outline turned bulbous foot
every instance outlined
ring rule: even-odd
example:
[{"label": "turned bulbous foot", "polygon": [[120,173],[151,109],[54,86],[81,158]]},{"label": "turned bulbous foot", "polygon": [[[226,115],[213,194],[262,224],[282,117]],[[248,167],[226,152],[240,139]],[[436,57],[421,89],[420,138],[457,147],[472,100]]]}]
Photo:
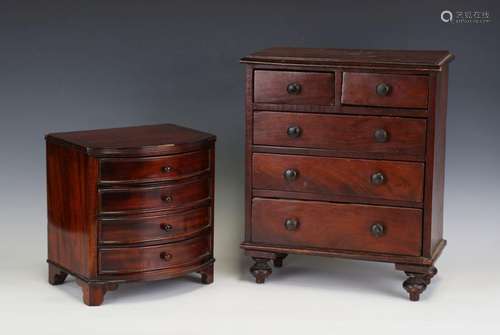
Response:
[{"label": "turned bulbous foot", "polygon": [[268,263],[269,259],[253,257],[255,264],[250,268],[250,272],[255,276],[256,282],[257,283],[261,284],[265,282],[266,278],[272,273],[272,270]]},{"label": "turned bulbous foot", "polygon": [[68,273],[62,270],[56,266],[49,263],[48,268],[48,280],[51,285],[59,285],[63,284],[68,275]]},{"label": "turned bulbous foot", "polygon": [[427,267],[419,267],[413,266],[412,268],[405,272],[408,277],[410,277],[403,282],[403,287],[408,293],[411,301],[419,301],[420,296],[431,282],[431,279],[438,273],[437,268],[433,266]]},{"label": "turned bulbous foot", "polygon": [[211,264],[211,265],[202,270],[198,271],[201,275],[201,282],[204,284],[209,284],[213,283],[214,279],[213,268],[213,264]]},{"label": "turned bulbous foot", "polygon": [[287,254],[276,254],[276,258],[273,261],[273,266],[279,268],[283,266],[283,261],[287,256]]}]

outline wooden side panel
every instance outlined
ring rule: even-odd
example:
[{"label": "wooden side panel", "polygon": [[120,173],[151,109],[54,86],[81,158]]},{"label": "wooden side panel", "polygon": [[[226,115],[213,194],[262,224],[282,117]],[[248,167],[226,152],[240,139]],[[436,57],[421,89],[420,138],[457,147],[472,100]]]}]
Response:
[{"label": "wooden side panel", "polygon": [[95,278],[97,271],[97,239],[96,210],[97,198],[96,183],[98,176],[98,161],[75,149],[55,144],[46,143],[47,183],[48,227],[48,260],[64,267],[72,272],[87,278]]},{"label": "wooden side panel", "polygon": [[434,116],[435,129],[434,144],[433,180],[432,187],[432,223],[430,239],[430,257],[443,238],[443,217],[444,195],[445,152],[446,130],[447,101],[448,89],[448,66],[445,66],[440,74],[437,75],[436,108]]}]

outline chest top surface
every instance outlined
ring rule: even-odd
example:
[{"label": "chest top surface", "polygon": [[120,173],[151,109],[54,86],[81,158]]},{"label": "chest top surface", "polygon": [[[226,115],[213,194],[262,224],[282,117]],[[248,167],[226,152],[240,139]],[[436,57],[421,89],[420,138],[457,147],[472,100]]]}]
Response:
[{"label": "chest top surface", "polygon": [[428,69],[437,70],[449,62],[453,60],[454,56],[449,51],[443,50],[384,50],[350,49],[312,48],[274,47],[253,53],[241,59],[243,63],[296,64],[334,66],[371,66],[375,67],[388,66],[393,66],[415,68],[424,67]]},{"label": "chest top surface", "polygon": [[117,128],[113,128],[81,131],[54,133],[46,135],[46,142],[72,146],[91,155],[99,156],[128,155],[144,155],[165,154],[184,151],[188,151],[215,141],[215,136],[207,133],[184,127],[171,124],[160,124],[156,125],[151,125]]}]

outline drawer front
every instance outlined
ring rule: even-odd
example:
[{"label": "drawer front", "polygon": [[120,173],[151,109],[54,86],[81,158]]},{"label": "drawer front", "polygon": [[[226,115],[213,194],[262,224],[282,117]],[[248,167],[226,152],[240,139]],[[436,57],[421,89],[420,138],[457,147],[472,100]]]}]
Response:
[{"label": "drawer front", "polygon": [[376,160],[348,159],[340,158],[288,155],[263,154],[255,153],[253,157],[253,184],[255,189],[286,191],[329,194],[337,196],[349,196],[378,199],[422,202],[424,165],[420,163],[399,162]]},{"label": "drawer front", "polygon": [[426,121],[417,119],[389,117],[350,116],[309,114],[301,113],[266,112],[255,112],[254,117],[254,144],[259,145],[280,146],[310,148],[329,149],[341,152],[356,153],[377,153],[401,155],[410,155],[423,157],[425,153],[425,143]]},{"label": "drawer front", "polygon": [[323,202],[307,201],[260,199],[256,198],[252,204],[252,238],[253,242],[296,247],[306,247],[384,253],[418,256],[421,252],[421,228],[422,212],[418,209],[350,204],[340,204]]},{"label": "drawer front", "polygon": [[343,73],[342,95],[341,104],[371,106],[394,107],[409,108],[427,108],[428,98],[428,77],[424,76],[376,74],[366,73]]},{"label": "drawer front", "polygon": [[210,209],[205,207],[178,213],[174,213],[166,215],[134,217],[134,216],[106,218],[100,220],[100,244],[119,244],[138,243],[158,241],[162,241],[166,242],[173,239],[179,239],[189,237],[200,232],[210,225]]},{"label": "drawer front", "polygon": [[166,180],[173,180],[187,177],[204,172],[209,169],[209,154],[207,150],[199,151],[181,154],[158,157],[142,158],[127,158],[105,159],[101,160],[100,165],[100,178],[102,183],[121,182],[142,182]]},{"label": "drawer front", "polygon": [[187,207],[196,202],[208,198],[210,189],[209,178],[204,178],[196,181],[178,184],[164,186],[142,187],[118,187],[99,190],[100,196],[100,205],[101,213],[144,212],[161,210],[184,207]]},{"label": "drawer front", "polygon": [[330,73],[296,72],[282,71],[270,71],[256,70],[254,73],[254,102],[259,103],[285,104],[298,105],[332,105],[334,102],[334,75]]},{"label": "drawer front", "polygon": [[180,242],[144,247],[133,247],[103,248],[99,249],[99,272],[103,274],[140,272],[192,265],[198,263],[202,263],[210,254],[210,239],[209,235],[204,235],[199,237]]}]

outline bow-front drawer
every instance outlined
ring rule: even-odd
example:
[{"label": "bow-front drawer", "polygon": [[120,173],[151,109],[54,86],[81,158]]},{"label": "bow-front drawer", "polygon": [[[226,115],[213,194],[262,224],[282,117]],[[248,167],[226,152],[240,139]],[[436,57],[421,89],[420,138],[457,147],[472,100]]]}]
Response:
[{"label": "bow-front drawer", "polygon": [[136,215],[128,216],[108,217],[100,219],[100,236],[99,240],[100,244],[124,244],[150,242],[165,242],[192,237],[210,226],[210,207],[204,207],[177,213],[145,215]]},{"label": "bow-front drawer", "polygon": [[254,119],[253,144],[259,145],[326,149],[341,153],[345,153],[362,155],[379,154],[424,159],[425,147],[426,120],[392,117],[353,116],[333,115],[323,115],[304,113],[265,112],[255,112]]},{"label": "bow-front drawer", "polygon": [[429,81],[427,76],[409,75],[382,74],[364,73],[351,73],[347,72],[343,74],[342,94],[341,103],[348,105],[377,106],[386,107],[415,108],[427,108],[428,100]]},{"label": "bow-front drawer", "polygon": [[100,200],[100,214],[127,214],[166,210],[170,209],[191,207],[198,202],[209,198],[210,191],[209,178],[205,177],[198,180],[182,183],[168,185],[141,187],[123,187],[103,188],[99,190]]},{"label": "bow-front drawer", "polygon": [[252,242],[295,247],[320,248],[396,254],[419,256],[421,251],[421,229],[422,211],[418,209],[352,204],[342,204],[311,201],[279,200],[255,198],[252,203]]},{"label": "bow-front drawer", "polygon": [[355,197],[375,200],[379,199],[415,202],[421,202],[423,198],[423,186],[424,164],[418,163],[388,161],[306,156],[267,154],[255,153],[253,157],[253,185],[255,189],[326,194],[341,197]]},{"label": "bow-front drawer", "polygon": [[210,256],[210,235],[207,234],[202,236],[180,242],[176,242],[167,244],[143,247],[125,247],[103,248],[99,249],[99,272],[102,274],[115,274],[140,272],[187,266],[198,264],[202,264],[204,260]]},{"label": "bow-front drawer", "polygon": [[333,73],[298,72],[292,71],[274,71],[256,70],[254,73],[254,102],[259,103],[284,104],[297,105],[332,105],[334,102],[334,77]]},{"label": "bow-front drawer", "polygon": [[100,183],[106,183],[129,182],[150,182],[185,178],[205,172],[209,169],[209,152],[206,150],[173,155],[155,157],[133,158],[116,158],[102,159],[100,162]]}]

